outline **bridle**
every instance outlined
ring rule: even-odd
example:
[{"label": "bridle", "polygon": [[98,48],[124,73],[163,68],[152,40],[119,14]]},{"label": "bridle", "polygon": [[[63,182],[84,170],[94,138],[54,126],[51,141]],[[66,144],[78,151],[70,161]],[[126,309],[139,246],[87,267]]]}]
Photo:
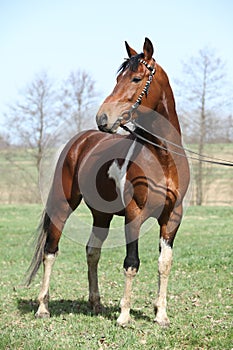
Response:
[{"label": "bridle", "polygon": [[[139,59],[139,62],[143,64],[150,70],[150,74],[148,79],[141,93],[134,104],[133,104],[129,110],[122,113],[121,117],[118,118],[118,121],[125,120],[128,122],[132,121],[135,127],[142,130],[161,141],[163,143],[161,144],[151,141],[134,131],[130,129],[125,125],[120,125],[120,127],[131,134],[136,138],[142,141],[169,152],[188,159],[195,160],[201,162],[219,165],[233,167],[233,162],[226,160],[200,154],[196,152],[184,147],[170,141],[164,138],[159,135],[152,133],[139,124],[134,120],[132,120],[132,116],[133,112],[137,110],[141,103],[143,96],[148,94],[148,91],[154,75],[156,72],[155,66],[150,66],[144,59]],[[169,144],[177,148],[177,150],[172,150],[167,147],[166,144]],[[189,153],[194,156],[187,155],[181,151],[181,150]],[[126,120],[124,116],[125,115],[129,116]]]},{"label": "bridle", "polygon": [[[187,159],[195,160],[201,162],[219,165],[233,167],[233,162],[226,160],[201,154],[198,153],[168,140],[168,139],[161,137],[161,136],[151,132],[142,126],[137,123],[136,120],[132,120],[132,116],[133,112],[137,110],[141,103],[143,96],[145,95],[147,96],[149,88],[156,70],[155,66],[150,66],[144,59],[139,59],[139,63],[143,64],[150,70],[150,74],[148,79],[146,82],[145,86],[136,101],[131,107],[128,111],[123,112],[121,116],[118,119],[119,126],[127,132],[133,135],[137,139],[156,147],[164,150],[173,154],[183,157]],[[158,139],[162,144],[149,140],[134,130],[129,129],[125,124],[119,123],[123,120],[127,122],[127,123],[131,121],[137,129],[140,129],[154,137]],[[167,144],[170,144],[178,150],[172,150],[168,148]],[[186,155],[185,151],[193,155]],[[127,120],[124,115],[128,116]]]},{"label": "bridle", "polygon": [[156,73],[156,69],[155,66],[152,66],[148,64],[145,60],[141,59],[139,59],[139,63],[141,63],[145,65],[146,67],[150,72],[150,74],[142,91],[138,97],[136,101],[131,107],[130,109],[122,113],[122,114],[118,119],[118,121],[124,120],[128,122],[131,121],[133,113],[135,112],[140,105],[143,97],[145,95],[147,96],[149,89],[151,83],[154,75]]}]

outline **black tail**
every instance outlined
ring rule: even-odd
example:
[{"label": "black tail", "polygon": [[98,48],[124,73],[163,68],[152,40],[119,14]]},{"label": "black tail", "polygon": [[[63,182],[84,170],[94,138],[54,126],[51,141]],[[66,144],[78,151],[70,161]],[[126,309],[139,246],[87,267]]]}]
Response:
[{"label": "black tail", "polygon": [[38,227],[39,236],[38,237],[36,243],[34,255],[31,262],[26,274],[26,283],[25,281],[26,286],[29,286],[36,274],[43,260],[45,246],[48,232],[48,228],[50,223],[50,219],[45,210],[42,215],[40,223]]}]

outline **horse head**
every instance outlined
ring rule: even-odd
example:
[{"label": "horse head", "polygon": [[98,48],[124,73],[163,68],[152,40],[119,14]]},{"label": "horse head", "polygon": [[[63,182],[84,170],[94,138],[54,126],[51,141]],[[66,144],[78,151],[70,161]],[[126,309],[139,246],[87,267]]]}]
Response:
[{"label": "horse head", "polygon": [[148,110],[157,110],[159,104],[163,97],[161,83],[157,77],[161,75],[161,67],[157,65],[153,57],[154,49],[151,42],[147,37],[145,40],[142,53],[138,53],[125,42],[126,49],[128,54],[128,59],[125,60],[118,70],[117,82],[112,92],[104,101],[100,107],[96,117],[96,121],[98,126],[101,131],[112,133],[116,132],[119,126],[123,125],[133,120],[138,117],[139,113],[144,113]]}]

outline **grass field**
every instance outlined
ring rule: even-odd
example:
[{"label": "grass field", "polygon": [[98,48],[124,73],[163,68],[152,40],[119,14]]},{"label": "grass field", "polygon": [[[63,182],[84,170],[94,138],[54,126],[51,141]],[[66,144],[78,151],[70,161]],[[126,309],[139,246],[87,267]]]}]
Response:
[{"label": "grass field", "polygon": [[52,315],[50,319],[40,320],[33,318],[37,307],[36,300],[40,285],[41,271],[29,289],[20,286],[31,256],[31,236],[37,224],[41,207],[37,205],[5,206],[3,204],[0,208],[0,262],[1,266],[0,293],[0,349],[26,349],[30,350],[71,349],[180,349],[233,349],[232,312],[233,303],[232,292],[233,271],[232,252],[232,237],[233,207],[189,207],[175,242],[174,251],[174,261],[169,284],[168,309],[171,325],[169,329],[163,329],[153,323],[153,313],[152,302],[156,295],[157,285],[158,231],[157,227],[145,234],[140,241],[141,268],[134,285],[132,312],[132,322],[128,328],[123,329],[116,325],[116,320],[119,310],[119,303],[123,290],[123,279],[122,266],[125,253],[123,247],[103,250],[99,271],[99,279],[103,304],[106,309],[102,315],[93,316],[88,304],[87,272],[84,247],[73,242],[65,236],[61,239],[60,254],[56,262],[52,279],[50,310]]}]

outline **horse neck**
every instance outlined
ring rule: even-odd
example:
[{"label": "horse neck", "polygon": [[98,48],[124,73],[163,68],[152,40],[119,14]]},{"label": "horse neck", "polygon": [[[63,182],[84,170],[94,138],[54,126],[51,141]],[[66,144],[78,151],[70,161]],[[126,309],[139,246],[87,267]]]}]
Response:
[{"label": "horse neck", "polygon": [[156,109],[156,111],[164,116],[175,129],[179,135],[181,135],[181,131],[179,122],[176,110],[174,95],[169,82],[168,77],[165,84],[161,86],[162,88],[161,98],[158,105]]},{"label": "horse neck", "polygon": [[[155,140],[153,136],[157,135],[163,138],[171,141],[178,144],[182,144],[181,137],[181,131],[179,122],[178,117],[176,111],[174,95],[170,85],[168,77],[166,73],[161,66],[157,64],[156,76],[155,85],[154,87],[158,93],[159,90],[160,97],[153,110],[147,110],[141,113],[138,111],[137,123],[144,128],[137,127],[136,131],[144,137],[152,141]],[[146,129],[149,132],[145,132]],[[153,88],[151,85],[151,89]]]},{"label": "horse neck", "polygon": [[156,78],[157,82],[160,86],[161,91],[160,98],[159,102],[155,108],[155,111],[159,113],[164,116],[175,129],[178,134],[181,135],[181,131],[179,122],[178,117],[176,111],[175,101],[173,92],[167,74],[162,67],[158,64],[157,63],[157,67]]},{"label": "horse neck", "polygon": [[[155,109],[150,111],[146,113],[139,113],[139,117],[137,118],[137,122],[142,128],[138,127],[135,131],[142,136],[147,139],[156,143],[160,143],[158,136],[178,144],[181,144],[181,132],[179,123],[178,118],[175,107],[175,103],[173,93],[169,83],[165,88],[161,89],[161,98],[158,104]],[[148,132],[144,131],[147,130]]]}]

